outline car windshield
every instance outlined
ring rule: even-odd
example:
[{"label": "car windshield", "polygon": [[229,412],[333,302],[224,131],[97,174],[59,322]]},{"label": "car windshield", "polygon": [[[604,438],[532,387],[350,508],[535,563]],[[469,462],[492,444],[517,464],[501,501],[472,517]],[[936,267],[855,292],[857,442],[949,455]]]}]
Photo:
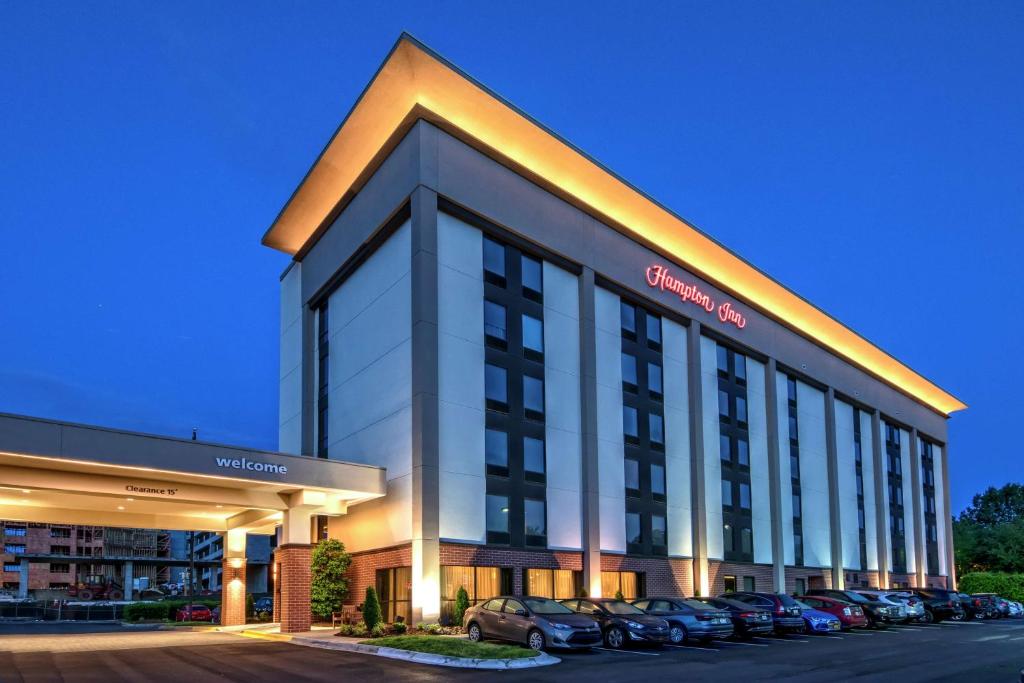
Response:
[{"label": "car windshield", "polygon": [[863,596],[859,594],[851,592],[844,593],[846,598],[855,603],[859,603],[861,604],[869,602],[869,600]]},{"label": "car windshield", "polygon": [[692,608],[700,610],[717,609],[713,604],[704,602],[696,599],[688,599],[686,600],[680,600],[679,603]]},{"label": "car windshield", "polygon": [[640,615],[644,614],[643,610],[623,601],[614,600],[600,603],[602,607],[610,613],[618,615]]},{"label": "car windshield", "polygon": [[800,606],[798,602],[788,595],[784,594],[778,594],[778,598],[783,606],[786,607]]},{"label": "car windshield", "polygon": [[798,600],[794,600],[795,603],[802,609],[814,609],[812,606],[802,601]]},{"label": "car windshield", "polygon": [[541,598],[527,598],[522,601],[532,613],[542,615],[555,615],[574,614],[573,610],[553,600]]}]

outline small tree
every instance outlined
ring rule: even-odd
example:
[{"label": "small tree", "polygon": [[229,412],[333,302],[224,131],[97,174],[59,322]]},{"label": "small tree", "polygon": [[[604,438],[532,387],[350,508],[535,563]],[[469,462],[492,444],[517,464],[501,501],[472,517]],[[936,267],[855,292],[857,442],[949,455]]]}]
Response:
[{"label": "small tree", "polygon": [[624,600],[624,597],[621,591],[622,590],[617,590],[614,596],[615,600]]},{"label": "small tree", "polygon": [[367,586],[362,614],[364,623],[367,629],[372,631],[375,626],[382,622],[382,616],[380,603],[376,591],[372,586]]},{"label": "small tree", "polygon": [[464,587],[460,585],[456,597],[453,614],[453,625],[458,627],[462,626],[464,615],[469,606],[469,597],[467,592]]},{"label": "small tree", "polygon": [[251,621],[255,615],[255,602],[253,594],[249,593],[246,598],[246,615],[247,621]]},{"label": "small tree", "polygon": [[346,574],[351,563],[351,558],[340,541],[333,539],[318,542],[313,552],[311,570],[311,607],[313,614],[324,620],[329,620],[334,612],[340,610],[341,604],[348,594],[348,581]]}]

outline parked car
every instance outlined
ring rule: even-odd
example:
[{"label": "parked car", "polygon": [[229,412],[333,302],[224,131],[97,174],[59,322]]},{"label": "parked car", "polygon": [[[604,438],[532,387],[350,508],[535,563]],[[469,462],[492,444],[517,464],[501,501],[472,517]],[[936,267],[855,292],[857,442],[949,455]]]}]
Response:
[{"label": "parked car", "polygon": [[601,643],[602,633],[600,626],[594,619],[577,614],[555,601],[546,598],[525,596],[503,596],[488,600],[481,604],[470,608],[464,614],[463,625],[471,641],[478,642],[488,638],[523,644],[535,650],[555,648],[566,649],[588,648]]},{"label": "parked car", "polygon": [[980,594],[975,594],[971,597],[978,597],[987,598],[991,601],[996,618],[1008,617],[1010,613],[1009,601],[996,594],[990,593],[978,593]]},{"label": "parked car", "polygon": [[212,609],[211,614],[211,623],[220,624],[221,606],[217,605]]},{"label": "parked car", "polygon": [[645,614],[641,609],[625,601],[611,598],[562,599],[561,603],[575,612],[592,617],[597,620],[604,635],[604,643],[611,648],[620,648],[629,643],[643,644],[641,643],[663,644],[669,640],[669,623],[662,618]]},{"label": "parked car", "polygon": [[693,599],[726,611],[730,616],[734,630],[734,635],[743,638],[773,633],[774,625],[770,610],[756,608],[748,604],[726,598],[697,597]]},{"label": "parked car", "polygon": [[1016,601],[1008,600],[1009,608],[1011,617],[1020,617],[1024,616],[1024,607],[1021,603]]},{"label": "parked car", "polygon": [[769,610],[772,614],[773,620],[774,632],[780,634],[802,632],[805,626],[801,608],[793,598],[785,594],[754,592],[737,592],[725,594],[719,597],[738,601],[756,608]]},{"label": "parked car", "polygon": [[999,615],[997,606],[991,597],[986,595],[978,595],[976,596],[963,593],[957,593],[961,606],[964,611],[964,619],[969,620],[981,620],[998,618]]},{"label": "parked car", "polygon": [[880,602],[889,606],[890,623],[900,624],[905,623],[909,620],[907,605],[889,594],[882,592],[878,592],[859,590],[857,593],[870,600]]},{"label": "parked car", "polygon": [[669,642],[676,644],[684,643],[690,638],[706,642],[714,638],[727,638],[733,634],[734,629],[730,615],[727,611],[696,600],[677,598],[664,598],[656,597],[637,600],[631,603],[647,614],[661,618],[669,623]]},{"label": "parked car", "polygon": [[935,588],[915,588],[909,590],[923,600],[926,612],[923,622],[930,623],[938,623],[944,620],[952,618],[958,615],[962,616],[964,612],[960,605],[960,600],[957,593],[945,589]]},{"label": "parked car", "polygon": [[822,633],[837,632],[841,630],[841,622],[837,617],[829,613],[818,610],[799,600],[795,600],[801,609],[801,615],[805,623],[805,631],[809,633]]},{"label": "parked car", "polygon": [[906,591],[891,591],[883,594],[891,600],[899,601],[905,605],[907,617],[911,621],[917,622],[924,621],[926,616],[923,600],[919,597]]},{"label": "parked car", "polygon": [[864,628],[869,625],[869,621],[862,608],[849,602],[827,597],[803,595],[794,597],[800,602],[807,604],[817,610],[833,615],[840,621],[841,629],[846,630],[854,628]]},{"label": "parked car", "polygon": [[270,621],[273,617],[273,597],[264,597],[255,601],[254,606],[254,616],[259,620],[265,620]]},{"label": "parked car", "polygon": [[175,621],[186,621],[211,622],[214,617],[210,608],[204,605],[194,604],[183,606],[176,611]]},{"label": "parked car", "polygon": [[827,597],[852,603],[860,607],[867,618],[871,628],[884,629],[898,616],[898,608],[886,602],[869,599],[854,591],[831,589],[809,589],[805,595]]}]

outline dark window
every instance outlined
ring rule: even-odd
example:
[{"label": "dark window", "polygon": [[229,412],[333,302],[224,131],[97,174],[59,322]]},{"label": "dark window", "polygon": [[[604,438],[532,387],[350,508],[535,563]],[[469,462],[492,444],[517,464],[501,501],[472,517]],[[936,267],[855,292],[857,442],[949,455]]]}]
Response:
[{"label": "dark window", "polygon": [[495,344],[504,349],[507,342],[507,329],[506,308],[499,304],[486,300],[484,301],[484,327],[485,337],[488,342]]},{"label": "dark window", "polygon": [[756,582],[755,577],[751,576],[743,576],[743,586],[744,590],[752,592],[756,590]]},{"label": "dark window", "polygon": [[744,466],[749,466],[749,446],[748,441],[744,438],[737,438],[737,463]]},{"label": "dark window", "polygon": [[638,545],[642,544],[642,538],[640,518],[640,514],[633,512],[626,512],[626,540],[628,545]]},{"label": "dark window", "polygon": [[531,498],[524,499],[525,507],[525,531],[527,543],[531,545],[546,545],[546,516],[545,501]]},{"label": "dark window", "polygon": [[735,366],[735,375],[737,380],[744,381],[746,380],[746,365],[745,356],[741,354],[734,354]]},{"label": "dark window", "polygon": [[656,500],[664,500],[666,494],[665,483],[665,466],[658,464],[651,464],[651,486],[652,494]]},{"label": "dark window", "polygon": [[725,461],[731,461],[732,457],[731,440],[729,436],[725,434],[720,434],[719,438],[720,442],[720,458]]},{"label": "dark window", "polygon": [[653,349],[660,350],[662,342],[662,335],[661,318],[649,313],[646,316],[646,329],[648,345]]},{"label": "dark window", "polygon": [[744,534],[752,527],[752,513],[750,499],[750,466],[747,418],[746,361],[743,355],[719,343],[717,350],[719,405],[719,436],[721,463],[721,487],[723,499],[723,522],[724,560],[728,562],[753,562],[751,544]]},{"label": "dark window", "polygon": [[733,505],[733,500],[732,491],[733,489],[731,480],[723,479],[721,482],[721,497],[723,506],[730,507]]},{"label": "dark window", "polygon": [[730,575],[726,575],[724,578],[724,591],[727,593],[733,593],[737,591],[737,580],[735,576]]},{"label": "dark window", "polygon": [[537,481],[544,481],[546,469],[545,464],[545,444],[543,440],[531,437],[524,437],[523,441],[524,463],[524,468],[527,478]]},{"label": "dark window", "polygon": [[508,405],[507,369],[490,364],[486,364],[485,369],[485,395],[488,409],[507,411]]},{"label": "dark window", "polygon": [[532,316],[527,314],[522,314],[522,330],[524,355],[538,360],[542,359],[544,351],[543,328],[543,324],[541,320]]},{"label": "dark window", "polygon": [[508,533],[509,529],[509,502],[507,496],[503,496],[488,494],[486,497],[486,524],[488,532],[493,532]]},{"label": "dark window", "polygon": [[793,493],[792,496],[792,510],[794,518],[801,518],[801,495],[798,493]]},{"label": "dark window", "polygon": [[487,238],[483,239],[483,261],[485,273],[485,279],[490,282],[499,286],[504,287],[506,283],[506,259],[504,246]]},{"label": "dark window", "polygon": [[730,408],[729,394],[725,391],[719,390],[718,395],[719,416],[725,418],[729,418],[731,413]]},{"label": "dark window", "polygon": [[317,435],[316,445],[318,458],[328,458],[329,436],[329,345],[329,328],[328,305],[325,301],[318,310],[318,337],[317,341],[318,353]]},{"label": "dark window", "polygon": [[632,393],[636,393],[638,385],[637,365],[635,357],[626,353],[622,353],[621,358],[622,378],[623,388]]},{"label": "dark window", "polygon": [[662,515],[654,514],[651,518],[652,527],[651,538],[651,542],[652,546],[660,547],[667,546],[667,539],[666,518]]},{"label": "dark window", "polygon": [[727,523],[723,525],[723,552],[730,553],[734,552],[734,530],[731,524]]},{"label": "dark window", "polygon": [[740,530],[741,542],[741,552],[747,556],[752,556],[753,552],[752,547],[752,530],[749,528],[743,528]]},{"label": "dark window", "polygon": [[746,399],[741,397],[736,397],[736,420],[741,423],[747,423],[747,410]]},{"label": "dark window", "polygon": [[627,442],[636,443],[639,439],[637,412],[636,408],[629,406],[623,406],[623,423],[624,435]]},{"label": "dark window", "polygon": [[521,259],[522,271],[522,284],[523,296],[538,301],[542,301],[543,284],[542,265],[540,261],[529,256],[523,255]]},{"label": "dark window", "polygon": [[523,376],[523,395],[524,408],[526,417],[539,420],[544,418],[544,397],[543,380],[529,376]]},{"label": "dark window", "polygon": [[625,487],[627,495],[638,496],[640,491],[639,463],[636,459],[626,458],[624,460]]},{"label": "dark window", "polygon": [[649,438],[651,443],[651,447],[657,450],[663,450],[664,444],[664,430],[663,419],[661,414],[649,413]]},{"label": "dark window", "polygon": [[495,429],[487,429],[485,435],[485,448],[486,454],[485,458],[488,474],[496,474],[502,476],[508,476],[508,435],[503,431]]},{"label": "dark window", "polygon": [[749,484],[745,483],[739,483],[740,501],[740,507],[744,510],[751,510],[751,489]]},{"label": "dark window", "polygon": [[728,348],[718,344],[717,349],[717,368],[720,373],[727,375],[729,374],[729,366],[728,362],[729,352]]},{"label": "dark window", "polygon": [[649,392],[652,397],[660,399],[663,394],[663,387],[662,366],[656,363],[649,362],[647,366],[648,372],[648,388]]},{"label": "dark window", "polygon": [[632,340],[636,340],[636,308],[625,302],[620,302],[620,314],[622,335]]}]

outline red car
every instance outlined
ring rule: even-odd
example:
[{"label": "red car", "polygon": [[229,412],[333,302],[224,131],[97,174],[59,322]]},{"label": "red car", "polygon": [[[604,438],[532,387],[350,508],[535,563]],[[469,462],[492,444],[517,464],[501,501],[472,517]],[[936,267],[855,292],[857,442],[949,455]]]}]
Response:
[{"label": "red car", "polygon": [[861,607],[851,603],[832,598],[820,596],[799,596],[795,598],[817,610],[833,615],[839,619],[843,630],[854,628],[864,628],[868,626],[869,622]]},{"label": "red car", "polygon": [[208,606],[194,604],[184,606],[178,609],[175,617],[175,621],[188,621],[211,622],[213,618],[213,614]]}]

